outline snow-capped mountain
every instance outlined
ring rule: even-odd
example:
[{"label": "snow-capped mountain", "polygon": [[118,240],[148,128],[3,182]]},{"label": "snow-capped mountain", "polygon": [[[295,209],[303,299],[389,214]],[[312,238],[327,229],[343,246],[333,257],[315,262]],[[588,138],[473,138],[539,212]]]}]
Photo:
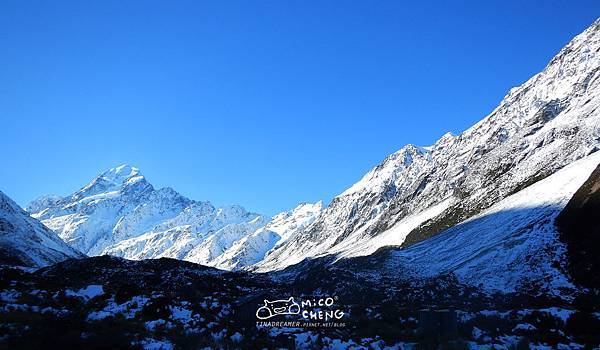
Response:
[{"label": "snow-capped mountain", "polygon": [[104,172],[87,185],[70,196],[62,198],[57,196],[40,198],[27,205],[27,211],[57,233],[66,242],[73,247],[89,255],[98,255],[107,247],[119,241],[139,235],[165,219],[175,215],[193,202],[169,188],[155,190],[139,172],[137,168],[123,165]]},{"label": "snow-capped mountain", "polygon": [[218,208],[209,203],[190,200],[170,188],[155,189],[135,167],[123,165],[104,172],[83,188],[68,197],[43,197],[29,204],[27,210],[53,230],[70,245],[90,255],[110,254],[133,259],[152,258],[165,256],[205,263],[216,257],[238,240],[266,224],[270,220],[262,215],[248,212],[243,208],[235,205]]},{"label": "snow-capped mountain", "polygon": [[40,267],[55,263],[70,258],[82,258],[84,255],[67,245],[53,232],[47,228],[35,218],[33,218],[6,195],[0,191],[0,263],[14,265],[33,267]]},{"label": "snow-capped mountain", "polygon": [[597,150],[600,142],[600,19],[568,44],[548,63],[545,69],[520,86],[510,90],[497,108],[481,121],[457,136],[448,133],[440,138],[434,145],[427,147],[408,145],[388,157],[350,188],[335,198],[317,219],[305,230],[290,238],[255,266],[260,270],[280,269],[299,262],[306,258],[335,253],[342,257],[347,257],[371,254],[381,247],[392,245],[408,246],[434,235],[480,213],[506,197],[552,174],[569,164]]},{"label": "snow-capped mountain", "polygon": [[216,208],[209,202],[196,201],[186,198],[170,188],[155,189],[135,167],[124,165],[107,170],[78,191],[68,197],[48,196],[41,197],[28,205],[27,210],[58,234],[68,244],[90,255],[112,255],[136,260],[152,258],[169,257],[229,269],[240,268],[259,261],[269,250],[306,226],[315,219],[322,207],[322,203],[302,204],[290,211],[279,214],[272,218],[246,211],[242,206],[233,205]]}]

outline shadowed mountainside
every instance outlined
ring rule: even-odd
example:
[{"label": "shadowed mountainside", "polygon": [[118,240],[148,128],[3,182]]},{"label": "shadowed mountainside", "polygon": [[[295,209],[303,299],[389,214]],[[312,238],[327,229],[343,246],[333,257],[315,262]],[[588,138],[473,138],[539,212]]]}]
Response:
[{"label": "shadowed mountainside", "polygon": [[600,289],[600,246],[600,165],[593,172],[581,188],[577,191],[564,209],[556,219],[556,224],[560,232],[560,239],[567,244],[567,253],[569,264],[569,271],[576,283],[588,288]]}]

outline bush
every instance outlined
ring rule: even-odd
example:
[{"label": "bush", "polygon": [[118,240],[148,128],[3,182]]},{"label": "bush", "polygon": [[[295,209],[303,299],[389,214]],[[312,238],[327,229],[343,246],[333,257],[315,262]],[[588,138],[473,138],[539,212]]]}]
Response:
[{"label": "bush", "polygon": [[115,293],[114,299],[116,304],[121,304],[129,300],[135,296],[142,294],[142,290],[136,284],[130,283],[125,283],[119,287]]},{"label": "bush", "polygon": [[170,305],[170,301],[168,298],[160,296],[152,299],[146,303],[140,312],[136,316],[141,318],[143,320],[147,320],[168,319],[171,315]]},{"label": "bush", "polygon": [[593,313],[577,311],[571,315],[566,324],[566,331],[574,337],[575,341],[586,344],[596,345],[600,343],[600,321]]}]

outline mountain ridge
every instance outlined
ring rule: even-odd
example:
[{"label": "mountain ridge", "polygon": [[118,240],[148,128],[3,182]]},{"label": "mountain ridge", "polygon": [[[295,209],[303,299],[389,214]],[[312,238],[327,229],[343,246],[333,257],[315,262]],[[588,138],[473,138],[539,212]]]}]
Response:
[{"label": "mountain ridge", "polygon": [[40,222],[32,217],[5,194],[0,190],[0,260],[1,264],[17,265],[29,267],[40,267],[56,263],[69,258],[81,258],[85,256],[69,246],[65,243],[53,232],[47,228]]},{"label": "mountain ridge", "polygon": [[[552,174],[558,170],[598,149],[600,137],[599,87],[600,81],[600,20],[596,20],[591,26],[571,40],[547,65],[543,70],[518,87],[511,89],[497,107],[486,117],[458,135],[445,134],[430,147],[406,146],[389,156],[354,185],[335,198],[318,219],[300,235],[289,241],[276,252],[270,254],[256,267],[260,271],[285,268],[306,258],[332,254],[344,256],[367,255],[385,245],[413,244],[434,235],[479,213],[500,200]],[[362,252],[354,249],[357,245],[363,245]]]}]

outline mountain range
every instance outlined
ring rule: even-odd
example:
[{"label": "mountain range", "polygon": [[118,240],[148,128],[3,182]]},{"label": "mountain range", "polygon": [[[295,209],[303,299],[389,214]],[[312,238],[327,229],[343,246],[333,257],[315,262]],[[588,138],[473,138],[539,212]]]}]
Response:
[{"label": "mountain range", "polygon": [[368,255],[385,246],[409,246],[475,217],[505,198],[554,173],[565,166],[596,151],[600,132],[598,105],[598,80],[600,37],[597,22],[575,38],[553,58],[544,70],[517,88],[513,88],[491,114],[458,136],[446,134],[430,147],[408,145],[390,156],[323,208],[322,203],[303,205],[270,218],[234,205],[216,208],[209,202],[191,200],[170,188],[155,189],[135,167],[124,165],[107,170],[70,196],[43,196],[27,205],[26,210],[72,247],[87,255],[111,255],[134,259],[169,257],[227,269],[278,270],[310,258],[333,254],[339,258]]},{"label": "mountain range", "polygon": [[[600,248],[597,237],[600,228],[594,215],[600,204],[600,19],[568,43],[543,69],[520,86],[511,89],[492,112],[460,135],[445,134],[431,146],[407,145],[385,159],[327,205],[304,203],[270,218],[235,205],[216,207],[209,202],[190,199],[170,188],[154,188],[137,168],[125,164],[105,171],[82,188],[67,196],[43,196],[26,205],[25,211],[0,191],[0,263],[41,269],[0,270],[1,297],[0,314],[12,318],[24,334],[34,329],[46,333],[48,323],[66,319],[65,329],[79,325],[75,339],[62,342],[86,343],[90,333],[119,326],[130,333],[182,342],[185,349],[189,333],[203,335],[197,344],[236,348],[231,342],[212,343],[213,339],[247,337],[255,347],[293,347],[304,348],[318,348],[325,343],[331,348],[381,348],[399,341],[427,342],[416,329],[416,317],[429,317],[432,309],[462,308],[457,322],[467,331],[462,336],[474,345],[494,343],[491,348],[518,347],[518,336],[528,335],[542,347],[577,348],[600,345],[597,330],[600,325]],[[324,330],[273,328],[265,334],[255,324],[256,301],[270,305],[269,300],[294,302],[290,294],[310,298],[336,296],[357,323],[332,337]],[[51,322],[31,317],[30,300],[41,314],[52,314]],[[148,340],[136,337],[122,341],[127,345]],[[248,324],[239,321],[249,312]]]},{"label": "mountain range", "polygon": [[123,165],[105,171],[79,190],[67,197],[45,196],[30,203],[26,208],[33,218],[38,219],[72,247],[88,255],[110,255],[133,259],[169,257],[222,268],[241,268],[262,260],[267,251],[284,241],[296,231],[301,230],[315,218],[321,210],[322,204],[302,204],[290,211],[281,213],[272,218],[246,211],[242,206],[233,205],[216,208],[210,202],[189,200],[171,188],[155,189],[135,167]]},{"label": "mountain range", "polygon": [[191,200],[169,188],[155,189],[136,168],[124,165],[106,171],[78,191],[66,197],[46,196],[31,202],[26,209],[71,246],[88,255],[111,255],[133,259],[170,257],[226,269],[247,269],[258,271],[280,270],[309,258],[333,255],[338,259],[369,255],[386,246],[408,247],[448,230],[452,232],[497,206],[505,199],[548,177],[566,166],[592,154],[598,149],[600,137],[599,89],[600,49],[600,29],[597,21],[562,49],[543,70],[518,87],[511,89],[496,109],[479,122],[459,135],[446,134],[431,146],[423,147],[408,145],[386,158],[359,181],[335,198],[324,209],[321,204],[305,204],[271,218],[247,211],[239,206],[214,207],[211,203]]}]

